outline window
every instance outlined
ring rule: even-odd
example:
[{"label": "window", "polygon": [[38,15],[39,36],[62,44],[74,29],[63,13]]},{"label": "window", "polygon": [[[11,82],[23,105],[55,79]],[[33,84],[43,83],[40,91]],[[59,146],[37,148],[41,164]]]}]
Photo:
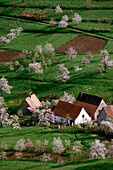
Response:
[{"label": "window", "polygon": [[86,115],[82,115],[82,118],[86,117],[84,116]]}]

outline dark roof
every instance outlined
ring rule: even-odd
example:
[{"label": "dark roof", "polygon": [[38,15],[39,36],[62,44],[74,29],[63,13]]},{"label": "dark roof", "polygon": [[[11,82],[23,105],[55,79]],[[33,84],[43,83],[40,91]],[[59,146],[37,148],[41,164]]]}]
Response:
[{"label": "dark roof", "polygon": [[75,120],[78,116],[79,115],[81,110],[82,110],[82,106],[77,105],[63,101],[59,100],[59,101],[55,109],[53,111],[55,116],[56,115],[62,117],[67,117],[65,116],[69,115],[70,119]]},{"label": "dark roof", "polygon": [[83,106],[81,107],[85,107],[84,108],[91,118],[92,117],[94,120],[94,114],[98,107],[98,106],[87,103],[79,101],[75,101],[74,105],[75,104],[77,104]]},{"label": "dark roof", "polygon": [[94,105],[99,106],[100,103],[103,98],[93,95],[86,93],[80,92],[76,100],[79,101],[87,103]]},{"label": "dark roof", "polygon": [[112,117],[113,115],[113,105],[107,105],[109,106],[105,106],[104,109],[108,117]]}]

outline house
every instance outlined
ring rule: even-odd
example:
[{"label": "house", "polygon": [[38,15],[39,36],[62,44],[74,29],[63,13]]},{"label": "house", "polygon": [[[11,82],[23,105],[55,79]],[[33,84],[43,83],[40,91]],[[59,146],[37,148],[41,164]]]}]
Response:
[{"label": "house", "polygon": [[83,106],[81,107],[85,107],[84,108],[89,115],[90,116],[91,116],[93,120],[97,120],[97,116],[99,115],[101,109],[105,106],[107,106],[107,104],[104,100],[104,99],[98,96],[93,95],[86,93],[80,92],[74,104],[77,104]]},{"label": "house", "polygon": [[55,121],[60,122],[64,122],[66,123],[68,119],[68,123],[71,124],[72,124],[73,121],[73,124],[77,124],[84,123],[88,121],[91,121],[91,118],[82,106],[81,106],[74,104],[59,100],[59,101],[56,107],[53,111],[53,112],[55,116]]},{"label": "house", "polygon": [[41,102],[39,100],[36,96],[37,95],[33,94],[30,96],[25,98],[19,107],[18,106],[17,112],[19,112],[21,110],[24,115],[29,114],[27,113],[31,113],[36,109],[37,109],[42,106]]},{"label": "house", "polygon": [[98,114],[98,124],[102,123],[100,122],[104,120],[105,122],[108,118],[113,117],[113,105],[109,105],[104,107],[101,109],[99,116]]}]

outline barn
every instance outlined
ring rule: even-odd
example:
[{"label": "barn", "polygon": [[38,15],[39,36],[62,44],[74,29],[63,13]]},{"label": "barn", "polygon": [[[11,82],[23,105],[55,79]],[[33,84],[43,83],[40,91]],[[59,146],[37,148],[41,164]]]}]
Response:
[{"label": "barn", "polygon": [[35,94],[34,94],[30,95],[30,96],[25,98],[19,107],[18,106],[17,112],[21,111],[23,114],[24,115],[30,114],[31,113],[36,109],[37,109],[43,105],[41,103]]}]

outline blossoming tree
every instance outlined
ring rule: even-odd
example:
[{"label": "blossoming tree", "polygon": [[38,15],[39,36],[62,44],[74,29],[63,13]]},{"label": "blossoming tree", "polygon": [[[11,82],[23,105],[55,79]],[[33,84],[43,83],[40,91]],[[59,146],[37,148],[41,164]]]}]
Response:
[{"label": "blossoming tree", "polygon": [[58,81],[65,82],[71,77],[67,75],[69,74],[68,68],[65,67],[64,64],[59,64],[58,67],[59,67],[59,71],[57,73],[57,77],[56,78]]},{"label": "blossoming tree", "polygon": [[13,87],[9,85],[8,86],[8,82],[6,78],[4,77],[3,76],[0,80],[0,88],[2,92],[2,95],[4,95],[4,91],[5,92],[10,94],[12,92],[10,91]]}]

